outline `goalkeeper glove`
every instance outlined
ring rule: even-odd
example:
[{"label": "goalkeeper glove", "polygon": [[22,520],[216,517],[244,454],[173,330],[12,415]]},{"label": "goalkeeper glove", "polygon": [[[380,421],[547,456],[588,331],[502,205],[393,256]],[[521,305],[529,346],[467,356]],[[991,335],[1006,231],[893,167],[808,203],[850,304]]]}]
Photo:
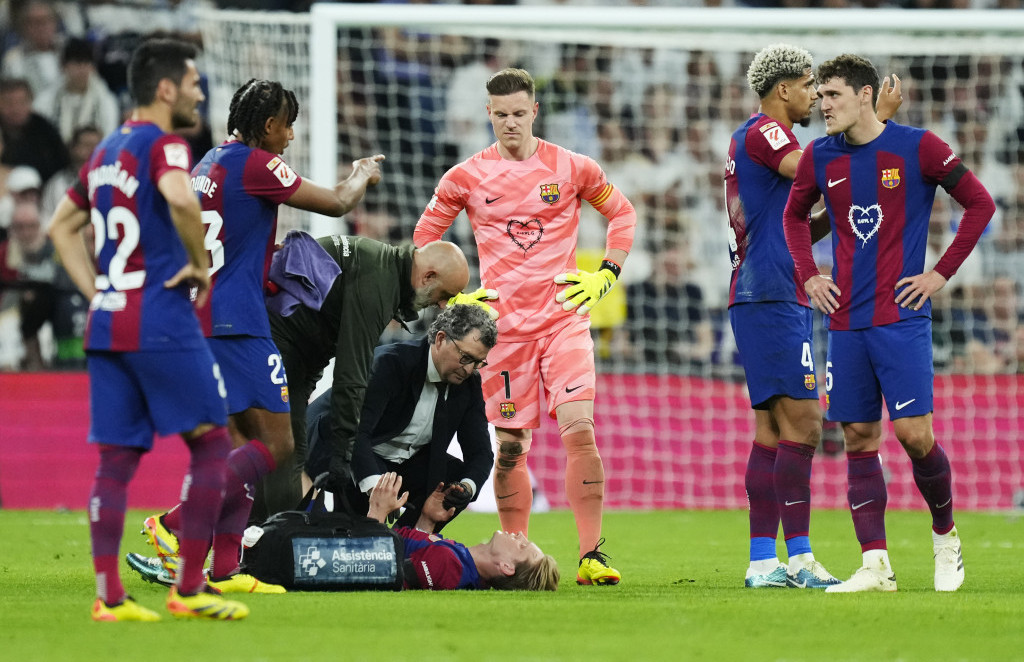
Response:
[{"label": "goalkeeper glove", "polygon": [[556,294],[556,301],[563,304],[563,310],[570,311],[576,308],[578,315],[586,315],[608,292],[616,282],[621,269],[618,265],[608,260],[604,260],[599,270],[594,273],[583,271],[576,273],[566,273],[555,277],[554,282],[558,284],[571,284],[572,286]]},{"label": "goalkeeper glove", "polygon": [[499,313],[491,306],[484,302],[498,300],[498,291],[493,289],[487,289],[482,287],[469,294],[460,293],[449,299],[447,303],[448,306],[460,304],[467,305],[475,305],[480,307],[494,320],[498,319]]},{"label": "goalkeeper glove", "polygon": [[468,484],[464,482],[459,483],[452,483],[445,486],[443,504],[443,509],[448,510],[454,507],[459,510],[465,509],[473,498]]}]

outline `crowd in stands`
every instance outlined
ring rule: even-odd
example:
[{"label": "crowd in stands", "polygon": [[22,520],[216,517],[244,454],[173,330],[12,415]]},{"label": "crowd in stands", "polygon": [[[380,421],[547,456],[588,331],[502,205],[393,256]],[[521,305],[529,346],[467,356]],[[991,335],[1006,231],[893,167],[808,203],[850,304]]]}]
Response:
[{"label": "crowd in stands", "polygon": [[[346,218],[351,232],[395,243],[411,240],[413,226],[442,172],[494,140],[482,108],[487,76],[505,66],[525,66],[538,81],[537,135],[595,158],[638,209],[637,239],[619,287],[626,295],[605,303],[607,318],[595,315],[599,370],[667,372],[742,379],[727,317],[729,268],[721,173],[730,135],[758,106],[744,79],[749,54],[442,37],[393,29],[354,29],[339,61],[339,164],[376,151],[389,155],[380,189]],[[80,342],[86,307],[54,260],[45,229],[55,203],[99,139],[124,119],[126,57],[140,40],[139,25],[200,40],[194,9],[203,1],[91,3],[9,0],[0,22],[0,141],[0,370],[82,367]],[[977,373],[1024,372],[1024,80],[1024,58],[1017,56],[944,55],[877,59],[881,72],[898,72],[905,82],[906,101],[895,121],[932,128],[949,141],[996,198],[998,212],[971,259],[935,301],[935,362],[938,371]],[[468,0],[443,4],[798,7],[1021,8],[1021,0],[719,0],[679,2],[675,0]],[[960,210],[940,190],[932,216],[933,254],[938,255],[955,232]],[[603,218],[586,207],[580,231],[581,256],[603,250]],[[310,3],[279,0],[230,0],[217,6],[305,12]],[[189,137],[196,160],[219,139],[208,119]],[[458,221],[452,237],[472,260],[475,252],[468,224]],[[823,133],[817,111],[809,128],[796,130],[802,145]],[[824,241],[818,253],[822,269],[831,268]]]}]

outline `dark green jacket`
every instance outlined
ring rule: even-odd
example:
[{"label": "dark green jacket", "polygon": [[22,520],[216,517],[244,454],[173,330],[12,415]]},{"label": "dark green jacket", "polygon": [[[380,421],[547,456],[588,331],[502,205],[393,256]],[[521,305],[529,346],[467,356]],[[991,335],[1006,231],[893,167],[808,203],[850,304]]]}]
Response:
[{"label": "dark green jacket", "polygon": [[381,335],[393,318],[403,322],[415,320],[417,316],[412,307],[414,295],[411,279],[414,246],[410,244],[398,247],[367,238],[331,235],[317,240],[339,264],[342,272],[334,282],[319,312],[302,305],[287,317],[270,313],[272,337],[281,353],[288,379],[293,434],[296,442],[295,460],[302,466],[306,458],[305,412],[308,400],[330,359],[335,359],[329,429],[334,447],[331,465],[333,473],[349,465],[375,348]]}]

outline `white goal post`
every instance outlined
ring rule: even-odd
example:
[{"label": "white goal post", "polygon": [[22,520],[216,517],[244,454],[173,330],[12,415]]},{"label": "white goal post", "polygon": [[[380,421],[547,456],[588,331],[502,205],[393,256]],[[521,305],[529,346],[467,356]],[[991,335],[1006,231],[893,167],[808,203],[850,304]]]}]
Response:
[{"label": "white goal post", "polygon": [[[384,180],[345,221],[294,213],[283,214],[281,231],[298,226],[317,234],[343,230],[394,241],[411,240],[413,225],[445,169],[492,141],[484,107],[483,80],[495,66],[525,66],[537,80],[541,109],[536,130],[542,137],[595,157],[639,211],[638,237],[619,286],[594,314],[599,372],[597,408],[598,442],[608,470],[607,501],[611,507],[744,507],[743,471],[753,431],[753,418],[734,351],[723,294],[729,275],[720,179],[730,134],[758,105],[743,76],[754,51],[781,40],[809,49],[818,63],[846,51],[870,57],[882,75],[899,74],[906,100],[895,121],[927,127],[949,142],[996,197],[999,210],[980,246],[935,303],[936,435],[953,460],[958,508],[1009,509],[1024,488],[1024,294],[1024,12],[1008,10],[796,9],[436,5],[318,3],[306,14],[203,10],[204,66],[211,83],[211,122],[220,141],[232,91],[251,76],[278,79],[297,93],[301,109],[294,142],[285,156],[299,173],[325,185],[345,175],[352,158],[385,152]],[[812,478],[816,507],[845,506],[845,466],[834,426],[829,426]],[[531,451],[530,465],[553,506],[565,506],[561,483],[564,457],[554,426],[545,420]],[[907,460],[888,427],[883,450],[893,508],[921,508]],[[960,213],[940,191],[933,214],[934,254],[948,243]],[[580,237],[580,260],[592,259],[604,244],[600,218],[585,212]],[[464,218],[450,232],[473,260],[476,249]],[[817,112],[809,128],[796,130],[803,144],[824,132]],[[817,384],[824,381],[824,336],[818,334]]]}]

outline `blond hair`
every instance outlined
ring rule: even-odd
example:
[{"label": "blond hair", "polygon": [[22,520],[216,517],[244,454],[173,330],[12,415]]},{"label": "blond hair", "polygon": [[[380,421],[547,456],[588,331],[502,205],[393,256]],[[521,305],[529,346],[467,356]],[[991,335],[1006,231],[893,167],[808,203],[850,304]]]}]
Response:
[{"label": "blond hair", "polygon": [[556,560],[550,555],[544,554],[537,563],[530,565],[528,561],[518,565],[514,574],[510,576],[500,575],[494,578],[490,582],[491,587],[500,590],[511,590],[556,591],[560,578],[560,572]]},{"label": "blond hair", "polygon": [[778,43],[767,46],[757,53],[748,68],[747,75],[748,85],[761,99],[765,98],[778,83],[782,81],[800,78],[806,74],[808,70],[813,68],[813,58],[807,50],[784,43]]}]

